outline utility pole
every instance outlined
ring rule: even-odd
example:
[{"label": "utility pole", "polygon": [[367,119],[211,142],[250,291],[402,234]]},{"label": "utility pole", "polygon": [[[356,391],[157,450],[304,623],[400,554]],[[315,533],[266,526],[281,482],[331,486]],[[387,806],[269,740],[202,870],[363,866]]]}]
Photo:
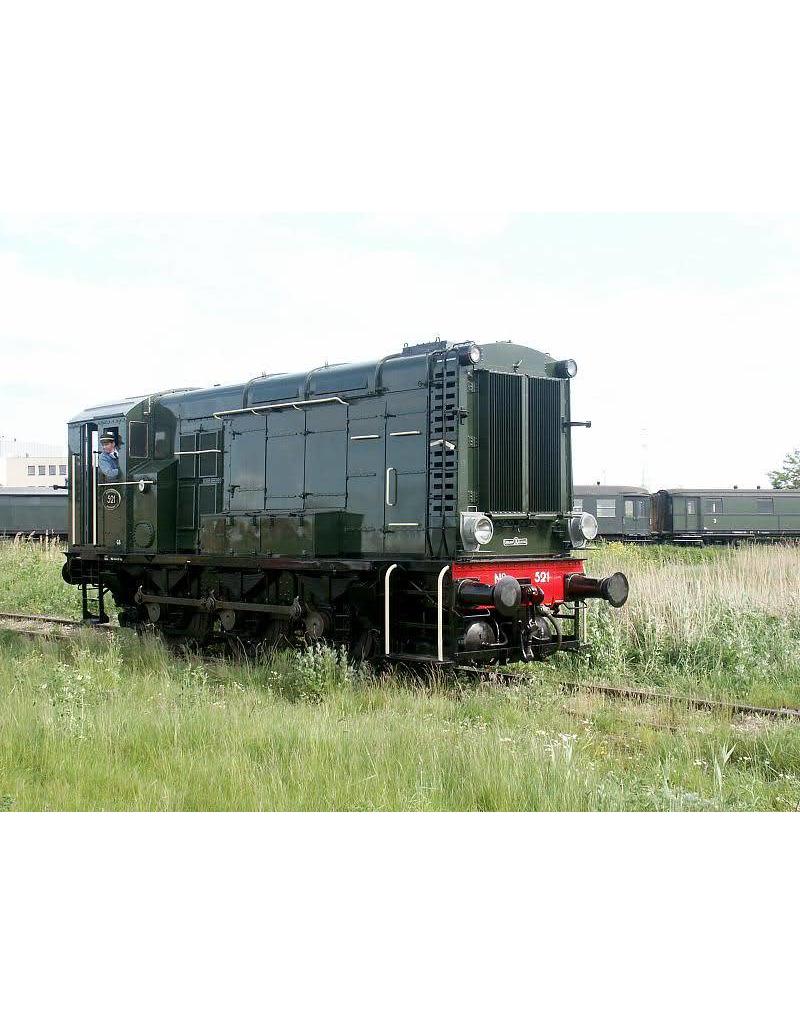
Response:
[{"label": "utility pole", "polygon": [[648,472],[647,468],[648,458],[648,432],[646,427],[641,428],[641,457],[642,461],[641,466],[641,487],[648,490]]}]

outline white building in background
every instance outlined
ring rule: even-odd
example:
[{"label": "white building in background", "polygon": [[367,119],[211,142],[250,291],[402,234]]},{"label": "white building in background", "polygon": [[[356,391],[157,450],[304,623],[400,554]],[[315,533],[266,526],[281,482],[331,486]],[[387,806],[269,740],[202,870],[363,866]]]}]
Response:
[{"label": "white building in background", "polygon": [[66,485],[68,460],[66,449],[62,446],[49,445],[35,442],[26,442],[0,435],[0,486],[18,488],[23,487],[51,487],[55,485]]},{"label": "white building in background", "polygon": [[46,487],[54,484],[67,485],[67,456],[65,452],[49,457],[0,457],[0,486],[17,488],[24,487]]}]

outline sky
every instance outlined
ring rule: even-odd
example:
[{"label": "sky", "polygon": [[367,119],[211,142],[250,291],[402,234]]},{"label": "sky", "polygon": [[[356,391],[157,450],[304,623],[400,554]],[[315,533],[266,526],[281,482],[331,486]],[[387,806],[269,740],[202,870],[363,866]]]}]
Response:
[{"label": "sky", "polygon": [[591,430],[574,430],[575,482],[642,484],[649,487],[768,485],[767,475],[800,440],[796,390],[800,373],[800,215],[656,214],[447,214],[312,214],[114,217],[0,216],[0,436],[52,443],[65,437],[65,421],[81,409],[111,399],[169,388],[240,382],[262,372],[301,371],[329,362],[374,360],[408,343],[440,338],[485,342],[508,339],[579,362],[573,389],[573,418],[593,420]]}]

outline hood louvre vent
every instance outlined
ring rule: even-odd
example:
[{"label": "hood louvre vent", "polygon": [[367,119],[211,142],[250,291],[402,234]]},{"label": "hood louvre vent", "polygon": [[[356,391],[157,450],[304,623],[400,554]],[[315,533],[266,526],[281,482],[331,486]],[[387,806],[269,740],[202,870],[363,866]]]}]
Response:
[{"label": "hood louvre vent", "polygon": [[524,504],[523,487],[523,378],[517,375],[483,371],[478,373],[480,452],[479,465],[480,507],[482,511],[497,513],[522,512]]},{"label": "hood louvre vent", "polygon": [[529,493],[531,497],[531,512],[559,512],[561,504],[561,438],[562,434],[561,413],[561,381],[548,378],[531,378],[529,389],[528,427],[529,433]]}]

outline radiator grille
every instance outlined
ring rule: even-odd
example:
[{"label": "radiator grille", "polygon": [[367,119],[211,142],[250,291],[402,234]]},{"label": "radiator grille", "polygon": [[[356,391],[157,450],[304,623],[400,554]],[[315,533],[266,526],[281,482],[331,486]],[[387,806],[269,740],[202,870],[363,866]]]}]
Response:
[{"label": "radiator grille", "polygon": [[529,491],[532,512],[556,512],[560,510],[562,485],[561,476],[561,439],[563,431],[561,420],[561,381],[545,378],[531,378],[529,382],[529,408],[528,412],[529,450]]},{"label": "radiator grille", "polygon": [[478,375],[479,403],[480,459],[480,508],[488,512],[523,512],[523,457],[522,394],[523,378],[515,375],[481,371]]}]

